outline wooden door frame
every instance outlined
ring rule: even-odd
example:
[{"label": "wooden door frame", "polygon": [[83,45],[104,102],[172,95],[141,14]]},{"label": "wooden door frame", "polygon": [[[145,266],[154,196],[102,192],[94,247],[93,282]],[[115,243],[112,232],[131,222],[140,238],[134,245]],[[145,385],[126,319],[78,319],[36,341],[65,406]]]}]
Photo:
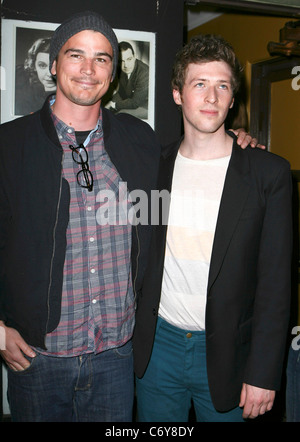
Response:
[{"label": "wooden door frame", "polygon": [[250,114],[250,131],[251,135],[257,138],[261,144],[264,144],[269,150],[271,139],[271,93],[272,83],[293,78],[292,69],[296,66],[300,66],[300,57],[275,57],[268,60],[252,64],[251,75],[251,91]]}]

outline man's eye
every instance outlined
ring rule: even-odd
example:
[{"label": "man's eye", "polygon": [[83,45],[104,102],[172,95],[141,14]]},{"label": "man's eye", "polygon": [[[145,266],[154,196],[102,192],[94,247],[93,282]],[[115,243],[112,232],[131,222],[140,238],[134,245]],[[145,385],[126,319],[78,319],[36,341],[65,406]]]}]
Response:
[{"label": "man's eye", "polygon": [[96,59],[97,62],[103,64],[109,63],[110,61],[111,60],[107,57],[100,57]]}]

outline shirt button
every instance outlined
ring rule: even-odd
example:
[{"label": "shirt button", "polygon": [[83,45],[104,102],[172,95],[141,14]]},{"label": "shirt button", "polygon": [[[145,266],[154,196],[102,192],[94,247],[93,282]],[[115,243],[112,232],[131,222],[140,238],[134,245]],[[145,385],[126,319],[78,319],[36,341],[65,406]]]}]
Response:
[{"label": "shirt button", "polygon": [[94,298],[92,301],[93,304],[96,304],[97,302],[96,298],[95,300]]},{"label": "shirt button", "polygon": [[96,270],[94,269],[96,268],[91,268],[90,272],[93,274],[94,274]]},{"label": "shirt button", "polygon": [[188,338],[191,338],[192,336],[192,332],[191,334],[190,332],[186,334],[187,339]]},{"label": "shirt button", "polygon": [[91,205],[90,207],[89,205],[87,208],[88,211],[91,211],[92,209]]},{"label": "shirt button", "polygon": [[94,237],[90,237],[89,241],[92,242],[94,242],[95,238]]}]

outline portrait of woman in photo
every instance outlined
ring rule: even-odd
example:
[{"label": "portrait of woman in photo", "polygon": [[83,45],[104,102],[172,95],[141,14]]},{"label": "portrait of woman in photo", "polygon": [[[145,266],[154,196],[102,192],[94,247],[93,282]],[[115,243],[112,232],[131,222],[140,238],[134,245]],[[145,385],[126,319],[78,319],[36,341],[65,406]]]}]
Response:
[{"label": "portrait of woman in photo", "polygon": [[33,42],[27,53],[24,64],[17,64],[16,69],[15,98],[15,115],[25,115],[33,112],[41,108],[44,102],[46,97],[56,90],[56,84],[49,70],[49,62],[50,38],[39,38]]}]

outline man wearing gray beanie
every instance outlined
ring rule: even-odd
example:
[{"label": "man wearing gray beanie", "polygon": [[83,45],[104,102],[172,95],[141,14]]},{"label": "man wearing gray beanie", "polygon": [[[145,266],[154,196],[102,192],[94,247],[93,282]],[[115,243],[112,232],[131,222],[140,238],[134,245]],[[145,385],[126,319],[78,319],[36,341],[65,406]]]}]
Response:
[{"label": "man wearing gray beanie", "polygon": [[118,40],[111,26],[106,22],[102,16],[94,12],[86,11],[86,12],[73,15],[57,28],[52,38],[50,47],[49,64],[51,70],[54,61],[57,57],[63,45],[74,35],[84,30],[91,30],[96,31],[104,35],[110,43],[113,50],[113,80],[115,76],[118,63]]},{"label": "man wearing gray beanie", "polygon": [[[71,16],[54,32],[50,55],[50,68],[57,81],[56,95],[49,97],[40,111],[0,126],[0,221],[1,265],[0,324],[6,335],[6,348],[0,352],[10,369],[8,376],[9,402],[13,421],[103,421],[112,422],[131,421],[134,393],[132,342],[136,295],[140,290],[151,231],[150,223],[132,226],[129,219],[130,204],[129,191],[139,189],[148,196],[155,187],[160,150],[152,129],[144,122],[126,114],[113,115],[109,110],[101,107],[101,101],[116,73],[118,57],[118,42],[113,30],[99,14],[88,11]],[[110,208],[115,217],[105,217]]]}]

